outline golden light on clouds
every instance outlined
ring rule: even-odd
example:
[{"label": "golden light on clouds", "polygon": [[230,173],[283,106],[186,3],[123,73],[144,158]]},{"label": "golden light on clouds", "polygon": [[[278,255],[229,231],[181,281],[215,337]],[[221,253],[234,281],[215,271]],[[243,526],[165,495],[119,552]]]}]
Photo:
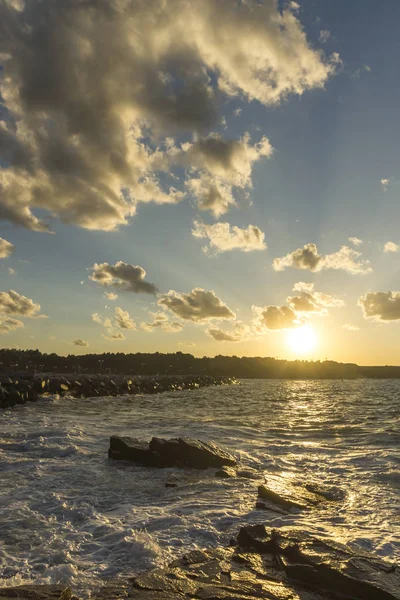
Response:
[{"label": "golden light on clouds", "polygon": [[286,343],[292,353],[298,356],[303,356],[311,354],[316,349],[318,342],[317,336],[315,330],[309,325],[305,325],[291,330],[287,333],[286,339]]}]

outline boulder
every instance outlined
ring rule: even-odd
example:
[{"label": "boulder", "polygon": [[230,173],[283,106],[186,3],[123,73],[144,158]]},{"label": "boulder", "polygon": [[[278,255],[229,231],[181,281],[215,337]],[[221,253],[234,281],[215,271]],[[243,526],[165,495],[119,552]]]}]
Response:
[{"label": "boulder", "polygon": [[205,442],[198,440],[184,437],[167,440],[153,437],[149,444],[133,438],[116,436],[111,436],[110,441],[109,457],[116,460],[128,460],[142,465],[162,467],[176,467],[198,469],[202,470],[211,467],[217,468],[236,465],[236,459],[230,454],[212,442]]},{"label": "boulder", "polygon": [[227,466],[223,466],[222,468],[217,471],[216,470],[215,476],[221,478],[235,478],[237,475],[237,471],[232,467]]}]

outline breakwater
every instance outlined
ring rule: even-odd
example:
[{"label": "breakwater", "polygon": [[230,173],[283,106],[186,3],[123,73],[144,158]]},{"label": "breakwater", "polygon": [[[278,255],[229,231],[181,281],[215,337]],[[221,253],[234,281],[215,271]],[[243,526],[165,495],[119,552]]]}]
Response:
[{"label": "breakwater", "polygon": [[61,376],[57,375],[9,376],[0,376],[0,408],[8,408],[31,401],[35,401],[43,395],[55,394],[80,398],[85,398],[142,394],[155,394],[170,391],[194,390],[201,387],[225,385],[236,383],[235,378],[227,377],[197,376],[164,376],[146,377],[99,375],[83,375]]}]

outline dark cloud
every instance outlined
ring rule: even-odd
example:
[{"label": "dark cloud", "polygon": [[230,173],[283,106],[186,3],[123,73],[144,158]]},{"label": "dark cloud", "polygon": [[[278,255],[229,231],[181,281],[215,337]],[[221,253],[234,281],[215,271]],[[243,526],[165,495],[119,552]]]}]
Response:
[{"label": "dark cloud", "polygon": [[212,319],[234,319],[235,315],[229,307],[212,291],[207,291],[201,288],[196,288],[187,294],[175,292],[171,290],[168,294],[164,295],[159,299],[158,304],[164,308],[166,308],[182,319],[196,322],[205,321]]},{"label": "dark cloud", "polygon": [[384,322],[396,321],[400,320],[400,291],[390,291],[388,292],[369,292],[362,296],[358,300],[358,305],[362,308],[363,314],[365,319],[371,319]]},{"label": "dark cloud", "polygon": [[[127,222],[140,202],[177,203],[183,199],[183,192],[159,182],[171,169],[171,153],[167,153],[162,140],[176,130],[187,137],[204,130],[208,132],[218,116],[221,97],[237,96],[244,100],[256,100],[264,104],[277,104],[289,94],[301,94],[307,90],[322,87],[335,68],[337,56],[329,60],[310,46],[296,14],[288,9],[279,10],[275,0],[234,3],[230,0],[113,0],[103,1],[3,0],[0,4],[0,50],[5,74],[1,82],[1,93],[9,113],[0,126],[0,159],[7,168],[0,169],[0,218],[37,231],[48,231],[49,223],[34,211],[89,229],[112,230]],[[193,143],[188,151],[188,163],[196,172],[189,176],[187,190],[197,193],[199,206],[219,214],[233,203],[229,198],[236,159],[242,151],[239,142],[227,143],[214,137]],[[210,185],[216,170],[221,180]]]},{"label": "dark cloud", "polygon": [[105,287],[112,287],[120,291],[139,293],[156,294],[158,290],[154,284],[144,281],[147,272],[141,267],[128,264],[122,261],[118,261],[114,266],[107,263],[95,264],[92,266],[93,272],[89,277],[89,279]]},{"label": "dark cloud", "polygon": [[293,310],[286,306],[277,306],[269,305],[271,306],[259,307],[252,307],[255,314],[257,326],[262,329],[277,330],[290,329],[298,326],[299,322],[297,316]]}]

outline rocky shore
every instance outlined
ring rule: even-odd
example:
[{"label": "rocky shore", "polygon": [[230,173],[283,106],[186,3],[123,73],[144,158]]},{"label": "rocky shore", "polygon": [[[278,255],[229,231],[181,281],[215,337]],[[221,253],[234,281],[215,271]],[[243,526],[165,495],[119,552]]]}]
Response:
[{"label": "rocky shore", "polygon": [[194,376],[131,377],[127,376],[90,375],[74,375],[69,377],[56,375],[14,376],[0,376],[0,408],[7,408],[30,401],[36,401],[40,396],[52,394],[65,395],[78,398],[143,394],[155,394],[170,391],[192,390],[202,387],[218,385],[227,385],[237,382],[234,378],[226,377]]},{"label": "rocky shore", "polygon": [[[128,578],[112,579],[89,596],[95,600],[253,600],[263,598],[271,600],[400,600],[400,567],[361,549],[312,535],[297,528],[272,528],[267,524],[243,525],[228,546],[192,551],[175,560],[165,568],[156,568]],[[129,437],[112,435],[110,439],[109,458],[131,462],[146,468],[174,468],[185,476],[193,476],[208,469],[209,476],[226,477],[246,477],[259,480],[254,484],[254,500],[256,508],[283,514],[314,510],[320,503],[339,502],[343,499],[337,489],[305,481],[288,483],[284,478],[252,469],[242,468],[235,456],[214,443],[186,437],[167,439],[153,437],[149,442]],[[0,600],[15,598],[22,600],[77,600],[69,586],[53,585],[24,585],[0,589]],[[166,487],[180,487],[179,473],[174,472],[175,481],[171,486],[170,472],[166,479]]]}]

